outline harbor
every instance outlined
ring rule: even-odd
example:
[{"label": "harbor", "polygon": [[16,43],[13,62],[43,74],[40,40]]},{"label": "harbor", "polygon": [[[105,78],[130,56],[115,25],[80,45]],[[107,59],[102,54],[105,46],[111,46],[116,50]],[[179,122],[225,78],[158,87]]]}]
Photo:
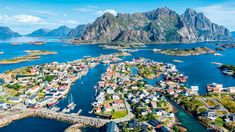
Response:
[{"label": "harbor", "polygon": [[[184,73],[189,77],[186,83],[188,85],[199,85],[199,93],[202,94],[206,93],[206,85],[210,83],[215,82],[220,83],[220,80],[228,80],[223,83],[225,87],[234,86],[233,82],[232,77],[227,77],[220,73],[216,66],[212,64],[210,66],[211,61],[208,57],[216,58],[213,61],[225,63],[222,59],[228,56],[227,55],[231,56],[231,53],[217,58],[214,56],[206,55],[191,57],[187,57],[183,58],[179,57],[173,57],[164,55],[160,55],[159,54],[157,58],[150,50],[140,50],[132,53],[131,52],[132,56],[128,56],[123,59],[126,60],[132,60],[132,58],[137,58],[143,56],[150,59],[160,61],[173,63],[171,61],[175,59],[184,61],[184,63],[175,63],[178,69]],[[82,110],[81,115],[96,117],[88,112],[92,110],[91,104],[94,98],[95,92],[94,88],[95,84],[100,80],[101,74],[105,72],[107,65],[99,64],[94,68],[90,70],[87,74],[80,79],[82,80],[75,81],[70,90],[67,96],[62,99],[56,104],[52,107],[59,107],[61,112],[68,104],[68,99],[72,93],[74,99],[75,105],[76,103],[75,109],[70,113],[77,113],[81,108]],[[41,60],[37,60],[32,62],[26,62],[32,64],[36,62],[38,63],[43,60],[44,60],[48,57],[43,56]],[[197,70],[197,74],[193,70],[186,68],[189,66],[193,66],[193,68]],[[205,72],[205,71],[210,72],[205,76],[199,76]],[[196,65],[206,65],[206,67],[200,68]],[[168,47],[168,45],[159,45],[159,47]],[[65,48],[77,48],[72,46],[68,46]],[[193,62],[190,62],[191,58],[195,58]],[[90,45],[91,46],[80,46],[83,47],[94,47]],[[149,45],[148,48],[150,48],[154,45]],[[9,69],[10,68],[15,65],[10,65]],[[58,56],[62,53],[58,52]],[[234,62],[226,62],[232,64]],[[35,119],[29,119],[33,121],[37,119]],[[215,75],[218,78],[214,78]],[[83,101],[87,99],[89,101]],[[41,46],[46,46],[45,44]]]}]

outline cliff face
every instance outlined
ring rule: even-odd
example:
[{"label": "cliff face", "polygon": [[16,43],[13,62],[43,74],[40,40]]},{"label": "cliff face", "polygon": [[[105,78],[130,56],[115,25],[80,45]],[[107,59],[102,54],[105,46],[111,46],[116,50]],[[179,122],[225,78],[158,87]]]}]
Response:
[{"label": "cliff face", "polygon": [[110,43],[114,42],[128,43],[132,42],[135,43],[148,43],[171,42],[191,42],[200,41],[221,40],[230,39],[231,36],[228,29],[213,23],[201,13],[197,13],[197,12],[191,9],[187,9],[183,15],[180,15],[173,11],[167,8],[160,8],[149,12],[130,14],[119,14],[116,16],[106,13],[102,16],[98,18],[91,24],[87,27],[82,36],[78,38],[78,42],[95,43]]},{"label": "cliff face", "polygon": [[68,37],[72,37],[72,38],[76,37],[80,37],[84,32],[87,26],[88,25],[79,25],[75,28],[70,30],[69,34],[68,32]]},{"label": "cliff face", "polygon": [[22,36],[20,34],[13,31],[9,28],[7,27],[0,27],[0,39],[6,39],[14,37],[17,37]]}]

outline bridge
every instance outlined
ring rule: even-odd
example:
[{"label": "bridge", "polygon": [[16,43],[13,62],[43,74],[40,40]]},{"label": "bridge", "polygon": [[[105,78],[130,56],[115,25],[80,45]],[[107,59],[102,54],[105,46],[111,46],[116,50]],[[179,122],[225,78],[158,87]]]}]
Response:
[{"label": "bridge", "polygon": [[9,124],[13,121],[18,120],[29,117],[37,117],[51,119],[60,121],[67,122],[71,124],[80,124],[86,126],[90,126],[99,128],[99,127],[103,126],[111,120],[95,118],[91,117],[81,116],[74,114],[67,114],[59,112],[55,112],[47,109],[12,109],[2,112],[0,115],[0,128]]}]

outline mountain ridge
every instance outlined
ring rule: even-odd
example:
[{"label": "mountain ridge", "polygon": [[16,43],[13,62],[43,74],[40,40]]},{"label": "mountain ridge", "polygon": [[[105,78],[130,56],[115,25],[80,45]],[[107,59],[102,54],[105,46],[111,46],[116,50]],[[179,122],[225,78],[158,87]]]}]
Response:
[{"label": "mountain ridge", "polygon": [[8,39],[14,37],[19,37],[22,36],[18,33],[13,31],[8,27],[1,26],[0,29],[0,39]]},{"label": "mountain ridge", "polygon": [[159,43],[170,42],[174,43],[185,42],[193,42],[210,41],[227,40],[231,38],[230,33],[228,29],[224,27],[211,22],[208,18],[203,15],[203,13],[198,13],[192,9],[187,9],[181,16],[174,11],[166,7],[160,8],[148,12],[128,14],[129,13],[120,13],[115,16],[109,13],[106,13],[100,17],[99,17],[91,24],[87,27],[82,36],[74,40],[75,43]]}]

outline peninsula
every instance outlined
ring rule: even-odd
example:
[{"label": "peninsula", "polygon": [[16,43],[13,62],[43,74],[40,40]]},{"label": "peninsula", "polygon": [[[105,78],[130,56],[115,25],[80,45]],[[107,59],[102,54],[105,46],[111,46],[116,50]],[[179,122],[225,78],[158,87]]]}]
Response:
[{"label": "peninsula", "polygon": [[153,49],[153,53],[154,52],[167,55],[180,56],[192,56],[204,54],[214,54],[215,52],[215,51],[206,47],[197,47],[199,48],[185,49],[176,49],[178,48],[174,49]]},{"label": "peninsula", "polygon": [[55,52],[44,50],[27,50],[23,51],[26,52],[26,55],[19,57],[15,57],[11,59],[0,60],[0,64],[14,64],[22,62],[35,60],[40,58],[40,56],[45,55],[57,54],[57,52]]}]

